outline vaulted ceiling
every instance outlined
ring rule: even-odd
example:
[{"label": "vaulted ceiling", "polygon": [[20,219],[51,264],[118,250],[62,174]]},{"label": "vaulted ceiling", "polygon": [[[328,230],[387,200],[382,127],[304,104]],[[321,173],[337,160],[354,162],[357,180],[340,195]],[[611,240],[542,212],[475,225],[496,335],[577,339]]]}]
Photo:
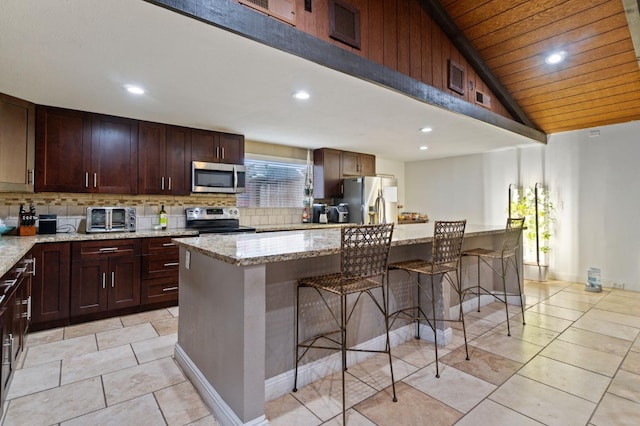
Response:
[{"label": "vaulted ceiling", "polygon": [[[637,0],[520,0],[440,0],[441,4],[460,31],[475,49],[495,76],[535,125],[547,134],[631,121],[640,119],[640,52],[635,52],[630,31],[640,32],[640,28],[629,25],[623,3],[631,5],[629,13],[638,14]],[[567,55],[563,63],[552,65],[545,63],[545,57],[555,51],[563,51]]]}]

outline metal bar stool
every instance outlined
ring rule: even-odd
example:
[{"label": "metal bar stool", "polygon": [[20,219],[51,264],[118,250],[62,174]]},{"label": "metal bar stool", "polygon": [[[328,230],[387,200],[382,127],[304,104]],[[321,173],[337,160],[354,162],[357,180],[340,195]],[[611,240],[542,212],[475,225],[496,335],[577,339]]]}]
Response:
[{"label": "metal bar stool", "polygon": [[[388,256],[393,230],[393,224],[379,224],[377,225],[363,225],[345,226],[341,228],[341,272],[332,274],[303,278],[298,281],[296,304],[296,352],[295,377],[293,391],[297,392],[298,364],[311,348],[322,349],[340,349],[342,359],[342,407],[343,424],[346,424],[345,371],[347,367],[346,352],[351,351],[388,353],[393,393],[393,401],[397,402],[390,347],[387,310],[388,305],[383,287],[388,263]],[[385,350],[375,350],[347,348],[346,337],[347,327],[362,294],[367,294],[384,317],[385,323],[386,341]],[[301,341],[299,333],[300,291],[305,288],[315,289],[335,322],[336,328],[313,336]],[[339,316],[330,305],[331,296],[338,296],[340,300]],[[347,295],[358,294],[352,306],[348,308]],[[382,304],[374,297],[373,290],[381,288]]]},{"label": "metal bar stool", "polygon": [[[473,256],[477,257],[478,267],[477,271],[478,275],[477,284],[475,287],[470,287],[464,290],[465,294],[471,294],[477,296],[478,300],[478,312],[480,312],[480,296],[483,294],[491,295],[497,300],[505,304],[508,334],[510,337],[509,313],[507,300],[506,279],[506,275],[510,265],[515,270],[522,314],[522,323],[525,324],[524,308],[521,289],[519,265],[517,253],[519,248],[524,224],[524,218],[508,218],[501,250],[478,248],[464,251],[462,256]],[[497,294],[484,288],[480,285],[480,269],[481,261],[497,274],[502,279],[502,295]],[[491,264],[496,260],[500,260],[500,269],[498,269]]]},{"label": "metal bar stool", "polygon": [[[441,275],[440,284],[444,278],[449,282],[460,298],[460,315],[459,320],[462,324],[465,343],[466,359],[469,359],[466,336],[466,332],[462,307],[462,294],[459,267],[466,220],[458,221],[436,221],[434,225],[434,233],[431,256],[431,260],[416,259],[389,264],[389,270],[404,270],[411,279],[412,273],[417,273],[416,287],[417,303],[413,304],[413,291],[411,291],[411,306],[401,308],[389,314],[392,326],[396,319],[400,318],[415,321],[416,325],[416,338],[420,339],[420,321],[426,321],[433,331],[436,360],[436,377],[439,377],[437,334],[437,320],[434,276]],[[431,299],[433,317],[427,316],[420,302],[421,294]],[[421,275],[429,275],[430,295],[421,281]],[[450,273],[455,273],[455,281],[450,277]],[[386,291],[389,292],[389,284]],[[443,318],[442,321],[450,321]]]}]

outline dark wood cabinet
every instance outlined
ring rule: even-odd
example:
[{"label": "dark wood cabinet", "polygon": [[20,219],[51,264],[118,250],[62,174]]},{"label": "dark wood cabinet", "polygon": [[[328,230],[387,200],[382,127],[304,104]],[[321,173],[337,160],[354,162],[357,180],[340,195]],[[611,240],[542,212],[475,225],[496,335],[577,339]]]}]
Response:
[{"label": "dark wood cabinet", "polygon": [[156,238],[147,238],[143,240],[142,251],[142,281],[141,304],[150,304],[158,302],[178,302],[179,264],[179,251],[177,246],[171,242],[171,237],[160,237]]},{"label": "dark wood cabinet", "polygon": [[136,194],[138,182],[138,121],[129,119],[97,114],[92,114],[92,142],[91,155],[93,192],[119,194]]},{"label": "dark wood cabinet", "polygon": [[36,178],[35,191],[66,192],[89,192],[91,161],[91,113],[52,107],[38,106],[36,110],[37,123],[36,128]]},{"label": "dark wood cabinet", "polygon": [[36,191],[63,192],[87,192],[133,194],[137,193],[138,173],[138,129],[137,121],[128,119],[59,108],[38,106],[37,111],[36,142]]},{"label": "dark wood cabinet", "polygon": [[367,154],[346,151],[342,151],[342,173],[343,177],[350,176],[375,176],[375,156]]},{"label": "dark wood cabinet", "polygon": [[127,239],[125,240],[107,240],[72,243],[72,266],[70,308],[70,315],[74,316],[104,312],[124,308],[134,307],[140,305],[140,239]]},{"label": "dark wood cabinet", "polygon": [[35,146],[35,104],[0,93],[0,191],[33,192],[34,188]]},{"label": "dark wood cabinet", "polygon": [[244,164],[244,136],[204,130],[191,129],[191,144],[192,148],[191,161],[213,162],[235,164]]},{"label": "dark wood cabinet", "polygon": [[36,245],[33,250],[33,254],[35,261],[35,274],[32,280],[32,323],[35,327],[43,323],[68,320],[69,314],[70,269],[71,265],[70,249],[71,243],[48,243]]},{"label": "dark wood cabinet", "polygon": [[343,195],[342,180],[346,177],[355,176],[375,176],[375,156],[372,155],[326,148],[314,150],[314,187],[313,194],[315,199],[341,198]]},{"label": "dark wood cabinet", "polygon": [[190,193],[186,178],[189,176],[188,160],[191,156],[190,129],[157,123],[145,122],[139,122],[139,169],[138,192],[142,194],[155,194],[182,195]]},{"label": "dark wood cabinet", "polygon": [[340,198],[342,195],[341,151],[337,150],[324,148],[325,149],[318,149],[314,151],[314,181],[313,194],[314,198],[322,199],[329,198]]}]

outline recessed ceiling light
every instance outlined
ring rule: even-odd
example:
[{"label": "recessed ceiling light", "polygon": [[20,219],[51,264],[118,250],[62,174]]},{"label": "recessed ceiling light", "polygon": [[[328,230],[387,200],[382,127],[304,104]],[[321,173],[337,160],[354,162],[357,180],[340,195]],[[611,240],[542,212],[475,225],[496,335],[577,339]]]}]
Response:
[{"label": "recessed ceiling light", "polygon": [[308,92],[304,91],[298,91],[293,94],[294,99],[305,100],[310,98],[310,94]]},{"label": "recessed ceiling light", "polygon": [[426,146],[420,146],[419,149],[422,150],[428,150],[428,147]]},{"label": "recessed ceiling light", "polygon": [[432,131],[433,129],[430,127],[422,127],[424,128],[420,128],[420,131],[424,133],[427,133]]},{"label": "recessed ceiling light", "polygon": [[145,93],[144,89],[138,86],[132,85],[125,85],[126,90],[132,94],[141,95]]},{"label": "recessed ceiling light", "polygon": [[562,51],[558,51],[560,52],[555,52],[549,55],[545,58],[545,62],[548,64],[557,64],[561,62],[565,59],[566,56],[566,52]]}]

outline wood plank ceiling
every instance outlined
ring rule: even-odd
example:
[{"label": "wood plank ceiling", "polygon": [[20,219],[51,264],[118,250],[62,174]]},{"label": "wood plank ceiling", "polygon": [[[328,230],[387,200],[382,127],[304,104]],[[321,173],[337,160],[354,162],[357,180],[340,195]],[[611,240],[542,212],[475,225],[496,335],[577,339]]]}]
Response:
[{"label": "wood plank ceiling", "polygon": [[[631,121],[640,119],[640,69],[621,0],[441,0],[441,4],[498,79],[506,88],[536,126],[547,134]],[[566,51],[566,59],[561,64],[551,65],[545,63],[544,58],[553,51]]]}]

